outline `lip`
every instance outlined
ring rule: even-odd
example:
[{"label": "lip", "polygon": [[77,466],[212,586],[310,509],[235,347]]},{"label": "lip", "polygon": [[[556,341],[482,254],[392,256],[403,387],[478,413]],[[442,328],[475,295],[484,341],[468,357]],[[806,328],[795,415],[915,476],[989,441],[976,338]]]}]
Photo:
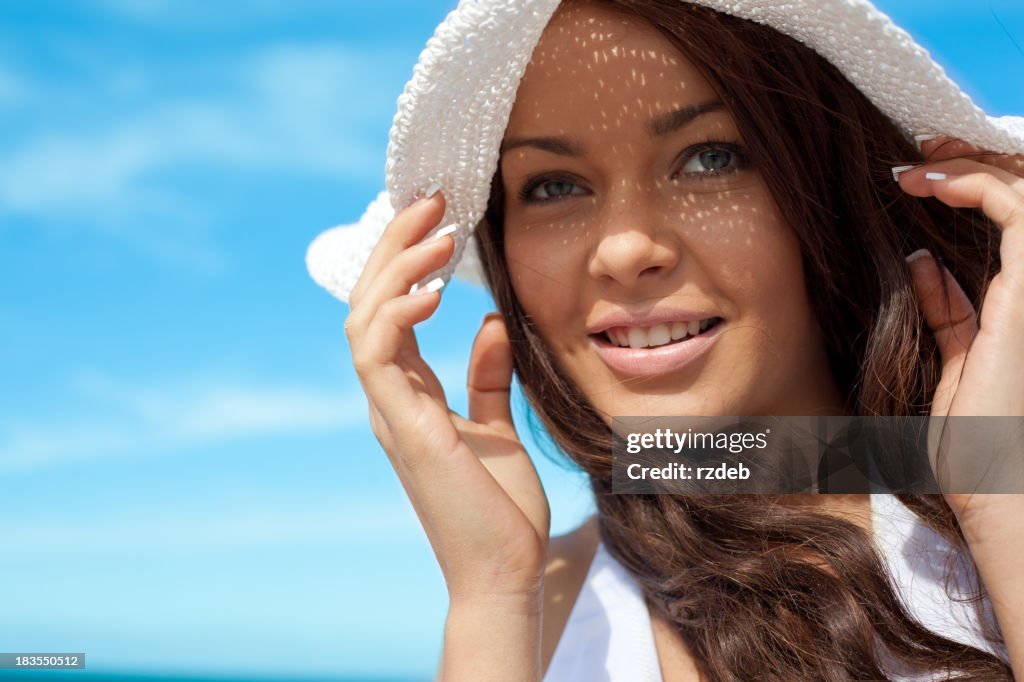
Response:
[{"label": "lip", "polygon": [[605,339],[602,333],[591,334],[589,338],[601,360],[617,375],[634,378],[656,376],[681,369],[691,364],[708,352],[715,343],[726,324],[725,320],[721,320],[713,327],[695,336],[682,341],[651,348],[636,349],[618,346]]},{"label": "lip", "polygon": [[618,327],[628,327],[649,328],[659,324],[667,323],[699,321],[715,317],[715,314],[707,311],[679,310],[664,309],[650,312],[642,315],[632,314],[626,311],[615,311],[603,317],[586,329],[588,334],[599,334],[611,328]]}]

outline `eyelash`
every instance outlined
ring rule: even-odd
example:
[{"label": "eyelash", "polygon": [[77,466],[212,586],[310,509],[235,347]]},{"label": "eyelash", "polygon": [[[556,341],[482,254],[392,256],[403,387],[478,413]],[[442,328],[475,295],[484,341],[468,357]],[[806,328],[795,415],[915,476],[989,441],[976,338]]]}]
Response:
[{"label": "eyelash", "polygon": [[[672,175],[673,179],[683,176],[704,181],[735,173],[749,165],[749,158],[745,150],[737,144],[731,142],[709,139],[704,142],[692,145],[684,150],[677,159],[681,160],[680,166],[685,166],[688,161],[701,152],[719,150],[726,151],[733,155],[733,165],[725,170],[714,169],[700,172],[682,173],[678,171]],[[545,203],[564,199],[571,195],[542,199],[530,197],[538,187],[551,182],[562,182],[578,186],[576,180],[570,176],[558,174],[535,176],[528,179],[518,194],[519,200],[524,203]]]}]

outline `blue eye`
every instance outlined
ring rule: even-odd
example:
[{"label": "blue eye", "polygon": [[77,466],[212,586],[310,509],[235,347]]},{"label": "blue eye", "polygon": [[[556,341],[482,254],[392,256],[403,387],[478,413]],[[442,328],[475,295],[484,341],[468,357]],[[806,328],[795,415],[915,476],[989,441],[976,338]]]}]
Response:
[{"label": "blue eye", "polygon": [[528,202],[532,201],[537,202],[548,201],[574,195],[584,194],[585,190],[569,180],[562,179],[540,178],[527,184],[520,193],[521,200]]},{"label": "blue eye", "polygon": [[731,165],[733,154],[726,150],[707,150],[697,155],[696,159],[704,169],[718,171]]},{"label": "blue eye", "polygon": [[723,142],[709,142],[688,148],[680,158],[685,159],[686,163],[681,167],[678,174],[692,177],[707,178],[734,173],[746,165],[746,158],[734,144]]}]

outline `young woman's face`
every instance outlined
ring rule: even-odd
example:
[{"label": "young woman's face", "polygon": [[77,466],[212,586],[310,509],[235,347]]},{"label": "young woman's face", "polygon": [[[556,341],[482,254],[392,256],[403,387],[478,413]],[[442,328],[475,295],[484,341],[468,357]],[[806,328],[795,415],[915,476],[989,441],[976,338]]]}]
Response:
[{"label": "young woman's face", "polygon": [[562,367],[605,417],[633,415],[717,415],[816,414],[841,409],[842,400],[829,372],[822,337],[807,300],[798,241],[781,217],[757,169],[750,165],[736,124],[708,82],[658,31],[641,21],[584,3],[561,7],[545,31],[520,86],[502,147],[501,168],[505,194],[505,252],[515,294]]}]

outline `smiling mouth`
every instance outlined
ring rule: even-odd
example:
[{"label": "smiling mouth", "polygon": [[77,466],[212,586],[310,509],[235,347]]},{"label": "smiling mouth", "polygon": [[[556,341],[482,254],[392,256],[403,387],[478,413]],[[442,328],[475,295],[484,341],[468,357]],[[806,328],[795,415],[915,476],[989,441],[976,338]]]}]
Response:
[{"label": "smiling mouth", "polygon": [[663,323],[647,327],[613,327],[592,336],[617,347],[637,349],[655,348],[680,344],[688,340],[702,335],[713,329],[723,321],[721,317],[712,317],[699,321],[685,322]]}]

